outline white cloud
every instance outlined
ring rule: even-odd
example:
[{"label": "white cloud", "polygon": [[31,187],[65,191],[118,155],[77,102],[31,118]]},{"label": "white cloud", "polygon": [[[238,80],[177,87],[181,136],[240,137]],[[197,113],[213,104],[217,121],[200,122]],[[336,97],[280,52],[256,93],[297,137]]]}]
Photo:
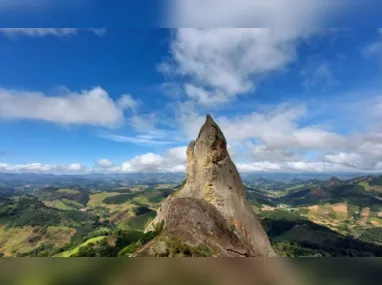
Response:
[{"label": "white cloud", "polygon": [[347,171],[351,171],[355,169],[345,167],[341,165],[318,161],[295,161],[293,162],[287,162],[285,166],[287,167],[285,168],[293,171],[320,172],[332,172]]},{"label": "white cloud", "polygon": [[[251,143],[246,143],[245,155],[240,158],[233,158],[239,172],[343,172],[353,171],[377,172],[382,169],[382,136],[379,134],[369,134],[358,138],[348,139],[343,147],[345,149],[354,149],[354,152],[344,152],[340,151],[336,153],[330,152],[326,153],[313,159],[307,159],[302,151],[292,152],[292,147],[276,149],[270,149],[263,145],[258,145]],[[144,172],[185,172],[187,163],[186,158],[186,146],[181,146],[168,149],[160,153],[155,153],[151,152],[138,155],[118,165],[107,159],[100,159],[97,163],[94,168],[84,166],[79,163],[75,163],[67,165],[53,165],[37,163],[33,163],[21,165],[11,165],[4,163],[0,163],[0,172],[26,172],[49,173],[86,173],[91,171],[127,173]],[[228,147],[231,157],[237,157],[235,149],[230,144]]]},{"label": "white cloud", "polygon": [[165,131],[158,130],[155,125],[159,120],[158,115],[155,113],[151,113],[149,114],[145,114],[135,115],[129,118],[129,123],[132,127],[138,131],[142,132],[143,131],[152,135],[159,136],[163,135]]},{"label": "white cloud", "polygon": [[97,166],[98,166],[102,168],[109,168],[113,166],[112,160],[111,162],[109,159],[101,159],[97,162]]},{"label": "white cloud", "polygon": [[281,165],[277,163],[272,163],[268,161],[262,161],[264,162],[245,163],[238,163],[237,166],[238,170],[242,172],[250,172],[269,171],[277,171],[281,170]]},{"label": "white cloud", "polygon": [[173,59],[162,64],[161,70],[183,76],[192,81],[184,86],[186,94],[192,99],[202,104],[219,104],[235,98],[238,94],[244,94],[255,89],[255,82],[271,72],[282,70],[289,63],[295,59],[297,41],[305,35],[301,30],[287,29],[256,28],[252,29],[239,29],[224,28],[220,29],[181,29],[177,30],[169,48]]},{"label": "white cloud", "polygon": [[80,32],[91,32],[99,36],[103,36],[105,34],[106,30],[102,28],[101,29],[89,28],[0,28],[0,33],[8,37],[26,36],[33,37],[43,37],[47,36],[66,37],[76,35]]},{"label": "white cloud", "polygon": [[[280,171],[315,171],[353,171],[357,170],[368,171],[375,171],[382,160],[382,127],[377,123],[381,120],[380,103],[380,95],[356,101],[351,101],[351,105],[347,104],[333,104],[336,109],[328,109],[319,114],[320,118],[326,112],[336,112],[336,120],[341,119],[339,126],[348,122],[347,116],[362,118],[363,132],[338,133],[324,125],[307,123],[317,108],[316,104],[302,105],[282,104],[271,106],[262,106],[255,112],[233,116],[213,116],[215,120],[223,131],[229,143],[240,149],[239,153],[235,154],[235,160],[244,170],[267,169],[268,164],[264,163],[276,164],[280,166]],[[201,126],[204,122],[205,118],[195,106],[186,102],[179,109],[178,121],[180,128],[187,138],[194,139],[197,135]],[[340,102],[347,102],[347,98],[342,98]],[[319,119],[314,122],[319,123]]]},{"label": "white cloud", "polygon": [[[160,155],[161,154],[149,153],[138,155],[127,161],[126,161],[119,166],[113,166],[108,168],[107,171],[120,172],[184,172],[186,168],[186,151],[187,147],[183,146],[169,149]],[[109,160],[106,161],[109,163]]]},{"label": "white cloud", "polygon": [[126,95],[122,95],[120,99],[117,101],[118,105],[125,109],[132,109],[133,111],[137,111],[138,106],[140,105],[140,101],[136,100],[129,94],[124,94]]},{"label": "white cloud", "polygon": [[113,126],[122,123],[124,119],[123,108],[111,99],[106,91],[99,87],[79,93],[67,91],[61,96],[48,96],[41,92],[35,92],[23,91],[0,89],[0,118],[11,119],[19,119],[42,120],[54,123],[65,124],[81,124],[107,126]]},{"label": "white cloud", "polygon": [[163,162],[164,158],[156,154],[152,153],[146,153],[148,154],[139,155],[128,161],[122,164],[121,169],[122,172],[127,172],[146,171],[158,171],[161,166]]},{"label": "white cloud", "polygon": [[193,99],[199,103],[205,105],[212,105],[219,104],[227,102],[230,98],[228,98],[232,96],[228,96],[220,91],[210,92],[206,90],[203,88],[197,87],[191,84],[185,84],[184,88],[186,93],[190,98],[191,99]]},{"label": "white cloud", "polygon": [[26,172],[35,173],[84,173],[88,172],[92,169],[79,163],[75,163],[68,165],[54,165],[38,163],[22,164],[11,165],[4,163],[0,163],[0,172],[22,173]]},{"label": "white cloud", "polygon": [[79,172],[85,169],[84,168],[80,163],[72,163],[74,164],[70,164],[67,169],[69,170],[67,171]]},{"label": "white cloud", "polygon": [[187,161],[187,156],[186,154],[187,148],[186,146],[182,146],[180,147],[176,147],[169,149],[167,153],[167,157],[177,162],[184,163]]},{"label": "white cloud", "polygon": [[[135,134],[133,135],[125,135],[108,133],[104,133],[100,134],[100,137],[111,140],[119,142],[132,143],[140,145],[146,145],[150,146],[161,145],[168,145],[177,143],[184,142],[184,138],[180,137],[178,132],[172,130],[173,126],[173,121],[168,121],[166,117],[165,119],[159,114],[151,113],[149,114],[136,114],[132,116],[127,119],[128,124],[132,127]],[[157,124],[167,126],[164,128],[158,128]]]},{"label": "white cloud", "polygon": [[139,155],[126,162],[122,164],[121,169],[122,172],[184,172],[186,168],[186,151],[187,147],[183,146],[169,149],[161,155],[150,153]]},{"label": "white cloud", "polygon": [[310,161],[298,160],[300,161],[276,162],[272,163],[268,161],[257,162],[253,163],[238,163],[237,165],[239,172],[349,172],[360,171],[351,167],[347,167],[342,165],[333,163],[318,161]]},{"label": "white cloud", "polygon": [[[299,122],[308,112],[306,106],[302,105],[280,104],[281,105],[271,107],[261,112],[254,112],[247,114],[232,117],[220,116],[213,117],[221,128],[229,142],[245,142],[251,139],[255,139],[269,150],[289,148],[312,149],[330,149],[339,147],[344,142],[344,138],[337,134],[315,126],[300,127]],[[198,133],[200,127],[206,118],[189,109],[189,113],[183,113],[179,119],[184,132],[190,139],[195,138]]]},{"label": "white cloud", "polygon": [[156,145],[167,145],[172,144],[175,142],[173,141],[163,140],[159,140],[158,138],[147,135],[138,135],[134,137],[130,136],[126,136],[113,134],[102,134],[101,137],[107,139],[118,142],[131,143],[137,144],[140,145],[147,145],[151,146]]},{"label": "white cloud", "polygon": [[362,158],[360,154],[356,153],[349,153],[339,152],[341,153],[333,154],[329,154],[325,155],[325,160],[332,163],[337,164],[358,168],[363,168]]},{"label": "white cloud", "polygon": [[[333,4],[315,0],[283,0],[263,1],[241,0],[236,1],[220,0],[181,0],[169,2],[168,8],[168,25],[172,27],[201,27],[205,29],[179,29],[175,32],[170,44],[171,59],[161,65],[159,69],[163,74],[181,76],[185,79],[184,92],[193,100],[201,104],[209,105],[225,103],[239,95],[255,91],[257,83],[271,73],[285,70],[289,63],[296,59],[296,50],[299,43],[313,34],[323,34],[319,28],[327,24],[329,19],[337,19],[336,13],[349,9],[355,9],[355,5],[350,7],[342,2]],[[319,66],[316,71],[316,76],[324,80],[333,80],[331,72],[328,66]],[[248,27],[268,27],[266,28],[246,28]],[[235,27],[233,28],[216,28],[218,27]]]},{"label": "white cloud", "polygon": [[291,150],[285,149],[270,149],[263,145],[255,145],[251,143],[247,143],[248,153],[248,155],[252,156],[253,159],[257,161],[286,161],[302,159],[302,156],[298,154]]}]

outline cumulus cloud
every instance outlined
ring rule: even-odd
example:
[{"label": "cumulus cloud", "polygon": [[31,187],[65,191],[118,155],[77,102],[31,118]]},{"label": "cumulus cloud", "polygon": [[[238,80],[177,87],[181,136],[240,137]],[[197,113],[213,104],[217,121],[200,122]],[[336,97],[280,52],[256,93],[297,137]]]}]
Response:
[{"label": "cumulus cloud", "polygon": [[237,166],[238,170],[242,172],[250,172],[269,171],[277,171],[281,170],[281,165],[277,163],[272,163],[268,161],[264,161],[264,162],[242,163],[238,163]]},{"label": "cumulus cloud", "polygon": [[72,163],[74,164],[70,164],[67,169],[69,170],[67,171],[79,172],[83,170],[85,168],[79,163]]},{"label": "cumulus cloud", "polygon": [[90,32],[95,34],[98,36],[103,36],[106,31],[104,28],[99,29],[91,28],[0,28],[0,33],[8,37],[28,36],[29,37],[43,37],[47,36],[66,37],[76,35],[80,32]]},{"label": "cumulus cloud", "polygon": [[[300,126],[299,121],[303,119],[308,113],[307,107],[303,105],[282,104],[270,107],[266,110],[230,117],[224,116],[215,116],[214,119],[224,131],[226,138],[231,142],[245,142],[251,139],[255,139],[269,150],[289,148],[314,149],[320,149],[337,148],[344,142],[344,138],[337,134],[316,126]],[[196,136],[205,119],[204,115],[200,115],[196,112],[189,111],[188,113],[183,113],[179,119],[184,132],[190,140]]]},{"label": "cumulus cloud", "polygon": [[[285,70],[289,64],[296,59],[296,50],[299,44],[313,34],[323,34],[321,29],[316,28],[325,26],[329,19],[338,19],[335,13],[350,9],[354,9],[356,5],[350,7],[341,2],[335,4],[314,0],[290,0],[259,1],[245,0],[234,1],[218,0],[180,0],[170,2],[168,8],[168,24],[172,27],[200,27],[204,29],[187,29],[181,28],[176,30],[170,43],[170,59],[160,65],[159,70],[167,76],[174,75],[182,77],[186,82],[183,87],[183,91],[191,100],[204,105],[213,105],[225,103],[234,99],[239,95],[254,92],[259,82],[272,73]],[[317,66],[311,81],[312,85],[318,80],[324,80],[334,82],[334,78],[328,65]],[[268,27],[266,28],[247,28],[249,27]],[[233,28],[216,28],[218,27],[235,27]]]},{"label": "cumulus cloud", "polygon": [[[340,116],[359,116],[364,119],[362,132],[338,133],[323,125],[306,123],[306,119],[310,120],[311,112],[318,106],[306,104],[295,105],[282,103],[277,105],[263,107],[255,112],[233,116],[213,116],[223,131],[229,143],[241,149],[235,158],[237,163],[246,171],[258,169],[266,170],[270,167],[278,167],[274,164],[280,165],[280,171],[303,171],[304,167],[308,171],[353,171],[357,170],[368,171],[375,171],[382,160],[382,130],[379,123],[381,116],[377,110],[379,106],[379,96],[367,98],[368,103],[352,101],[351,106],[336,104],[337,120]],[[185,104],[178,117],[180,128],[188,139],[194,139],[197,135],[200,127],[205,120],[205,116],[200,114],[197,108]],[[347,123],[346,117],[341,122]]]},{"label": "cumulus cloud", "polygon": [[[380,130],[361,133],[340,134],[326,129],[322,126],[301,124],[303,120],[309,112],[309,107],[304,105],[281,104],[267,107],[262,110],[238,116],[214,116],[215,121],[220,125],[229,143],[229,153],[234,156],[239,170],[245,172],[268,171],[291,172],[312,171],[327,172],[350,171],[376,171],[382,160],[382,136]],[[123,168],[126,172],[145,171],[175,171],[184,170],[186,166],[186,146],[173,148],[161,154],[150,153],[138,156],[126,162]],[[178,118],[181,129],[187,138],[194,139],[197,135],[201,126],[204,122],[205,116],[198,113],[196,109],[186,108]]]},{"label": "cumulus cloud", "polygon": [[97,162],[97,166],[103,168],[109,168],[113,166],[112,160],[111,162],[109,159],[101,159]]},{"label": "cumulus cloud", "polygon": [[183,146],[169,149],[164,154],[160,155],[152,153],[148,153],[141,155],[135,157],[130,160],[123,163],[121,167],[121,172],[184,172],[186,168],[186,151],[187,147]]},{"label": "cumulus cloud", "polygon": [[255,82],[270,73],[281,70],[296,58],[296,47],[298,40],[305,34],[299,30],[262,28],[244,29],[220,28],[222,29],[181,29],[177,30],[171,43],[170,48],[172,59],[161,64],[160,70],[167,75],[173,73],[192,80],[184,86],[184,90],[190,99],[202,104],[221,104],[233,99],[238,95],[253,91],[256,87]]},{"label": "cumulus cloud", "polygon": [[340,165],[317,161],[306,161],[302,160],[300,161],[278,162],[271,162],[267,161],[250,163],[240,163],[237,165],[239,171],[244,172],[329,172],[354,171],[354,169],[345,167]]},{"label": "cumulus cloud", "polygon": [[54,123],[65,124],[80,124],[89,125],[112,126],[119,124],[124,120],[124,115],[123,111],[126,105],[121,106],[110,98],[107,92],[98,86],[94,88],[80,93],[67,91],[61,96],[48,96],[41,92],[36,92],[0,89],[0,118],[7,119],[19,119],[42,120]]},{"label": "cumulus cloud", "polygon": [[163,163],[164,158],[163,157],[153,153],[146,153],[148,154],[139,155],[128,161],[123,163],[121,167],[121,171],[124,172],[149,171],[158,171]]},{"label": "cumulus cloud", "polygon": [[186,154],[187,148],[186,146],[180,146],[182,147],[177,147],[169,149],[167,153],[167,157],[179,163],[183,163],[186,162],[187,158]]},{"label": "cumulus cloud", "polygon": [[285,168],[295,171],[317,172],[330,172],[349,171],[354,170],[354,169],[346,167],[342,165],[319,161],[295,161],[293,162],[287,162],[285,166],[287,167]]},{"label": "cumulus cloud", "polygon": [[[287,148],[271,149],[264,145],[257,145],[253,143],[246,143],[245,155],[242,157],[233,158],[240,172],[350,172],[358,172],[362,171],[369,172],[379,172],[382,168],[382,137],[374,134],[368,134],[353,140],[349,139],[345,142],[349,142],[342,147],[345,149],[354,149],[353,153],[340,151],[336,153],[329,151],[313,159],[308,159],[303,152],[294,152],[292,145]],[[180,146],[165,150],[161,153],[155,153],[151,152],[138,155],[120,164],[115,164],[109,159],[100,159],[94,168],[84,166],[78,163],[74,163],[69,165],[54,165],[35,163],[20,165],[13,165],[0,163],[0,172],[26,172],[49,173],[86,173],[91,171],[127,173],[146,172],[185,172],[187,163],[186,158],[186,146]],[[228,146],[231,157],[237,156],[235,147]],[[318,146],[314,144],[311,146]]]},{"label": "cumulus cloud", "polygon": [[271,149],[264,145],[255,145],[251,143],[247,143],[248,153],[248,155],[252,157],[255,161],[286,161],[297,160],[302,159],[302,156],[292,150],[284,149]]},{"label": "cumulus cloud", "polygon": [[129,94],[124,94],[126,95],[122,95],[120,99],[118,101],[118,105],[125,109],[131,109],[135,112],[140,104],[140,101],[139,101],[135,99]]},{"label": "cumulus cloud", "polygon": [[140,172],[184,172],[186,168],[186,146],[177,147],[171,148],[167,150],[160,154],[156,154],[151,152],[143,154],[138,155],[123,163],[119,165],[114,165],[111,160],[106,159],[102,159],[98,161],[97,165],[102,171],[113,172],[131,173]]}]

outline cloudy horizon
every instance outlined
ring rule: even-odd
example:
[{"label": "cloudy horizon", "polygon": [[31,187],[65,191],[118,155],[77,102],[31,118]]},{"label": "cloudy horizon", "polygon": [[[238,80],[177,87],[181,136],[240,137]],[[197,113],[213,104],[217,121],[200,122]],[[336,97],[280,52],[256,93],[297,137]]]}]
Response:
[{"label": "cloudy horizon", "polygon": [[[208,112],[221,128],[228,141],[230,155],[240,172],[349,172],[382,173],[382,28],[346,29],[324,27],[337,12],[338,7],[328,7],[325,11],[317,1],[307,1],[299,10],[289,9],[285,1],[259,6],[243,1],[242,6],[259,13],[258,20],[270,28],[237,29],[233,28],[126,29],[108,28],[0,28],[0,150],[0,172],[72,173],[107,172],[184,172],[186,167],[186,147],[197,135]],[[184,25],[198,19],[194,3],[183,1],[173,12],[170,20],[178,25]],[[240,17],[244,10],[227,20],[224,15],[230,4],[224,2],[219,9],[215,22],[205,22],[205,26],[219,26],[220,21],[231,21],[234,26],[241,26]],[[180,17],[187,10],[191,18]],[[0,11],[10,8],[0,3]],[[204,12],[207,16],[212,8],[208,6]]]}]

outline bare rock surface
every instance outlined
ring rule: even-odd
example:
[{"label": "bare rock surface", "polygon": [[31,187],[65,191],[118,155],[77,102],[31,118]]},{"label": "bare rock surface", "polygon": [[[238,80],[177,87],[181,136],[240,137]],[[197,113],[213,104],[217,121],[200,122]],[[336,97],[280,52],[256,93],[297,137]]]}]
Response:
[{"label": "bare rock surface", "polygon": [[253,256],[270,257],[275,255],[268,238],[246,197],[243,184],[235,165],[230,158],[227,148],[227,142],[221,130],[211,117],[207,114],[206,121],[202,127],[196,141],[191,141],[187,150],[187,171],[184,185],[176,192],[167,198],[163,203],[156,217],[146,231],[151,230],[161,222],[165,225],[162,233],[142,250],[138,255],[150,255],[149,247],[153,248],[158,241],[167,237],[176,237],[183,242],[193,246],[204,245],[211,249],[214,256]]}]

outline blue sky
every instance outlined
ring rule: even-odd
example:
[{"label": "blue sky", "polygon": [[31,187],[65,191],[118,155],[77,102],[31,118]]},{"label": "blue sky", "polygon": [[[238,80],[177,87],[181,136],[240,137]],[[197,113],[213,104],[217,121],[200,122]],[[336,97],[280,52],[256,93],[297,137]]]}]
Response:
[{"label": "blue sky", "polygon": [[255,29],[174,29],[140,28],[32,28],[0,29],[0,172],[28,172],[77,173],[88,172],[185,171],[185,149],[191,139],[195,139],[207,113],[212,115],[227,137],[230,152],[240,171],[356,171],[381,172],[382,165],[382,29],[374,27],[356,29],[302,28],[305,17],[291,22],[292,15],[285,15],[287,26]]}]

